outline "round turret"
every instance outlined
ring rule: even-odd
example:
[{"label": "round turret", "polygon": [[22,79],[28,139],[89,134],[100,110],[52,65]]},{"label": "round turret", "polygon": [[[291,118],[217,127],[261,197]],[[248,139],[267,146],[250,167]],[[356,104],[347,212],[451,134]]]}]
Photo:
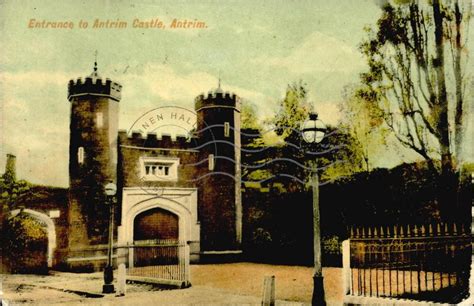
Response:
[{"label": "round turret", "polygon": [[68,86],[68,100],[71,101],[75,97],[87,95],[100,96],[109,98],[115,101],[119,102],[121,98],[121,94],[122,86],[118,83],[114,82],[107,78],[105,81],[99,77],[91,76],[87,76],[84,81],[80,77],[75,81],[70,79]]},{"label": "round turret", "polygon": [[[198,193],[201,230],[201,246],[203,251],[220,251],[239,250],[241,245],[242,229],[241,183],[240,152],[240,99],[236,94],[222,91],[219,83],[218,89],[211,91],[206,95],[202,94],[195,98],[195,108],[197,115],[197,135],[201,144],[200,155],[200,160],[213,159],[212,173],[197,183],[204,192]],[[207,163],[205,166],[202,173],[208,173]]]},{"label": "round turret", "polygon": [[[70,248],[88,247],[90,245],[107,243],[107,231],[108,209],[104,203],[104,186],[110,182],[117,182],[117,162],[118,158],[117,147],[119,103],[121,96],[121,85],[108,79],[103,79],[99,76],[95,67],[93,73],[84,79],[71,80],[68,84],[68,97],[71,107],[70,127],[69,166],[70,185],[69,192],[69,230],[68,243]],[[84,262],[76,262],[77,265],[88,264]]]},{"label": "round turret", "polygon": [[240,98],[236,94],[228,92],[224,92],[220,87],[213,91],[209,91],[207,95],[201,94],[195,98],[195,109],[197,113],[204,108],[221,107],[230,107],[235,109],[240,112]]}]

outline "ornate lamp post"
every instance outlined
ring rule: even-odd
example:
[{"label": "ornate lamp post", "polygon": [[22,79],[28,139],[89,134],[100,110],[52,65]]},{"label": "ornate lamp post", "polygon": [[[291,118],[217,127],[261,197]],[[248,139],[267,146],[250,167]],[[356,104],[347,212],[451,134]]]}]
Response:
[{"label": "ornate lamp post", "polygon": [[[312,175],[311,179],[313,198],[313,224],[314,238],[313,242],[314,252],[314,266],[315,270],[313,278],[314,282],[312,301],[312,305],[326,305],[325,298],[321,259],[321,243],[320,220],[319,197],[319,177],[318,177],[316,161],[312,162]],[[321,142],[325,134],[326,128],[323,122],[319,120],[317,113],[311,113],[308,120],[302,124],[302,136],[305,142],[312,144]]]},{"label": "ornate lamp post", "polygon": [[113,283],[113,264],[112,260],[113,248],[113,236],[114,204],[114,197],[117,190],[117,186],[113,183],[109,183],[104,187],[107,198],[106,202],[110,209],[109,214],[109,226],[108,253],[107,264],[104,269],[104,276],[103,293],[114,293],[115,291]]}]

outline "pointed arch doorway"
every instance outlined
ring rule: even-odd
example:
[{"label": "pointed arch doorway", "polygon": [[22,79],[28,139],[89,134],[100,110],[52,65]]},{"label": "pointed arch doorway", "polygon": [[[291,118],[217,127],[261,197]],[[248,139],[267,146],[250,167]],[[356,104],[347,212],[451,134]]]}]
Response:
[{"label": "pointed arch doorway", "polygon": [[179,241],[179,217],[170,211],[159,207],[155,207],[138,214],[134,219],[134,223],[133,230],[134,228],[133,238],[134,242],[149,240],[166,240]]}]

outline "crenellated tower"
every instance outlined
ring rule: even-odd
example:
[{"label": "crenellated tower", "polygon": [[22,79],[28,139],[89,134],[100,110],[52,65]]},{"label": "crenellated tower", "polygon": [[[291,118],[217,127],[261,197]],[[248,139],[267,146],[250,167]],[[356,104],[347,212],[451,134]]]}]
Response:
[{"label": "crenellated tower", "polygon": [[105,184],[109,182],[116,182],[117,176],[117,146],[119,102],[121,98],[121,85],[108,79],[102,79],[97,72],[97,62],[95,64],[93,73],[84,79],[71,80],[68,85],[68,99],[71,104],[70,122],[69,173],[70,180],[69,203],[69,216],[68,255],[69,259],[74,258],[71,262],[87,265],[75,256],[78,250],[92,246],[105,245],[107,241],[108,207],[104,204],[105,196],[103,190]]},{"label": "crenellated tower", "polygon": [[201,164],[206,168],[200,171],[202,178],[198,181],[199,187],[199,218],[201,226],[201,249],[203,254],[209,251],[225,254],[227,250],[233,252],[241,249],[242,231],[241,177],[240,128],[240,99],[235,94],[223,91],[220,86],[214,91],[200,95],[195,100],[195,108],[197,115],[197,135],[201,145],[200,160],[208,159],[207,163]]}]

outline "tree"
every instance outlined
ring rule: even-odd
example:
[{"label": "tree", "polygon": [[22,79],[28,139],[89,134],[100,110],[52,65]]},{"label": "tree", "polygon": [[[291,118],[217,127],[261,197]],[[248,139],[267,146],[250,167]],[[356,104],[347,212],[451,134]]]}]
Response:
[{"label": "tree", "polygon": [[47,263],[47,234],[44,226],[39,222],[21,210],[17,215],[11,216],[7,219],[3,233],[4,239],[3,243],[5,258],[8,262],[7,266],[11,273],[39,273],[44,274],[48,272]]},{"label": "tree", "polygon": [[288,85],[284,99],[279,102],[279,109],[275,117],[268,122],[275,127],[275,132],[286,141],[289,141],[297,137],[295,130],[298,130],[303,122],[308,119],[309,112],[311,111],[311,107],[307,99],[307,92],[306,85],[302,80]]},{"label": "tree", "polygon": [[254,129],[261,130],[262,127],[258,119],[256,106],[251,102],[247,101],[243,101],[242,103],[241,110],[241,128],[244,129]]},{"label": "tree", "polygon": [[[270,129],[263,132],[267,135],[262,135],[262,126],[256,117],[256,110],[254,105],[250,103],[242,103],[242,146],[249,150],[242,152],[242,179],[249,181],[260,181],[272,178],[280,173],[289,174],[287,170],[288,164],[280,162],[271,162],[276,159],[288,157],[288,154],[284,153],[285,149],[282,145],[269,144],[265,142],[264,137],[272,134]],[[279,101],[279,109],[276,116],[264,122],[264,126],[272,126],[278,136],[289,142],[294,143],[295,137],[294,129],[299,129],[301,123],[308,116],[309,110],[309,105],[306,101],[306,92],[305,84],[301,81],[288,85],[285,95],[285,98]],[[272,186],[275,181],[273,178],[267,182]],[[291,159],[295,156],[289,156]]]},{"label": "tree", "polygon": [[23,196],[27,194],[30,190],[30,185],[27,181],[23,180],[18,180],[17,182],[15,175],[8,171],[0,178],[0,211],[0,221],[2,227],[5,220],[5,216],[13,207],[18,199]]},{"label": "tree", "polygon": [[244,147],[262,147],[264,144],[263,135],[261,134],[263,128],[261,123],[257,116],[257,110],[255,104],[248,101],[243,101],[241,108],[241,145]]},{"label": "tree", "polygon": [[351,178],[351,176],[359,172],[363,171],[363,155],[364,157],[363,147],[358,139],[357,139],[342,126],[340,125],[335,127],[331,126],[327,126],[326,135],[316,150],[312,149],[310,150],[321,152],[324,154],[317,155],[317,165],[321,170],[321,180],[324,182],[340,180],[347,180]]},{"label": "tree", "polygon": [[[461,149],[463,141],[464,107],[465,107],[464,90],[466,63],[466,33],[470,17],[470,1],[451,0],[442,3],[438,0],[384,2],[382,15],[378,21],[376,30],[367,29],[368,39],[361,44],[360,49],[367,59],[369,71],[360,75],[363,86],[357,95],[381,113],[385,122],[401,144],[413,150],[426,160],[433,171],[437,169],[435,160],[441,160],[441,173],[448,174],[454,170],[456,162],[461,162]],[[450,109],[454,110],[453,121],[450,120]],[[450,127],[454,126],[454,142]]]},{"label": "tree", "polygon": [[14,205],[19,198],[25,195],[29,192],[30,188],[30,184],[24,180],[15,180],[14,176],[9,175],[7,171],[0,179],[0,201],[2,212],[2,221],[5,215],[10,210],[11,210]]},{"label": "tree", "polygon": [[385,139],[387,133],[387,129],[383,124],[383,120],[382,115],[378,109],[373,107],[373,105],[360,98],[357,94],[357,87],[349,85],[344,88],[343,94],[343,102],[339,107],[342,115],[339,125],[349,133],[356,140],[351,143],[360,146],[354,150],[361,154],[361,156],[365,163],[366,170],[370,172],[370,158],[380,152],[384,144],[386,144]]},{"label": "tree", "polygon": [[[355,138],[339,126],[337,127],[327,126],[326,136],[321,143],[315,146],[314,144],[307,144],[302,140],[300,131],[301,125],[304,121],[309,119],[309,114],[311,110],[311,106],[307,99],[308,92],[303,81],[288,85],[284,99],[279,102],[279,109],[276,115],[269,123],[273,125],[277,134],[284,139],[285,144],[271,154],[271,158],[287,158],[299,163],[301,165],[296,167],[295,163],[286,162],[272,164],[271,173],[276,174],[280,173],[292,175],[304,181],[310,174],[310,170],[307,162],[311,160],[317,160],[317,165],[321,170],[321,176],[322,180],[330,181],[349,176],[354,173],[360,171],[362,163],[360,151],[360,145]],[[305,164],[305,168],[300,166]]]},{"label": "tree", "polygon": [[268,162],[269,156],[260,152],[253,153],[252,150],[262,150],[266,147],[261,133],[263,128],[262,125],[257,116],[256,106],[252,103],[247,101],[243,101],[241,109],[241,145],[244,150],[242,150],[242,178],[245,180],[252,180],[257,181],[271,177],[271,173],[267,170],[254,169],[251,166],[255,164]]},{"label": "tree", "polygon": [[[14,169],[7,169],[0,179],[0,257],[2,257],[4,253],[4,247],[9,240],[6,234],[8,227],[7,220],[6,216],[13,207],[19,198],[20,198],[28,193],[30,189],[29,183],[23,180],[17,181]],[[0,269],[1,270],[5,269],[4,263],[0,263],[1,264]]]},{"label": "tree", "polygon": [[0,195],[2,203],[6,204],[8,208],[11,208],[12,206],[19,197],[25,194],[31,189],[29,183],[24,180],[14,181],[9,181],[4,179],[0,179]]}]

